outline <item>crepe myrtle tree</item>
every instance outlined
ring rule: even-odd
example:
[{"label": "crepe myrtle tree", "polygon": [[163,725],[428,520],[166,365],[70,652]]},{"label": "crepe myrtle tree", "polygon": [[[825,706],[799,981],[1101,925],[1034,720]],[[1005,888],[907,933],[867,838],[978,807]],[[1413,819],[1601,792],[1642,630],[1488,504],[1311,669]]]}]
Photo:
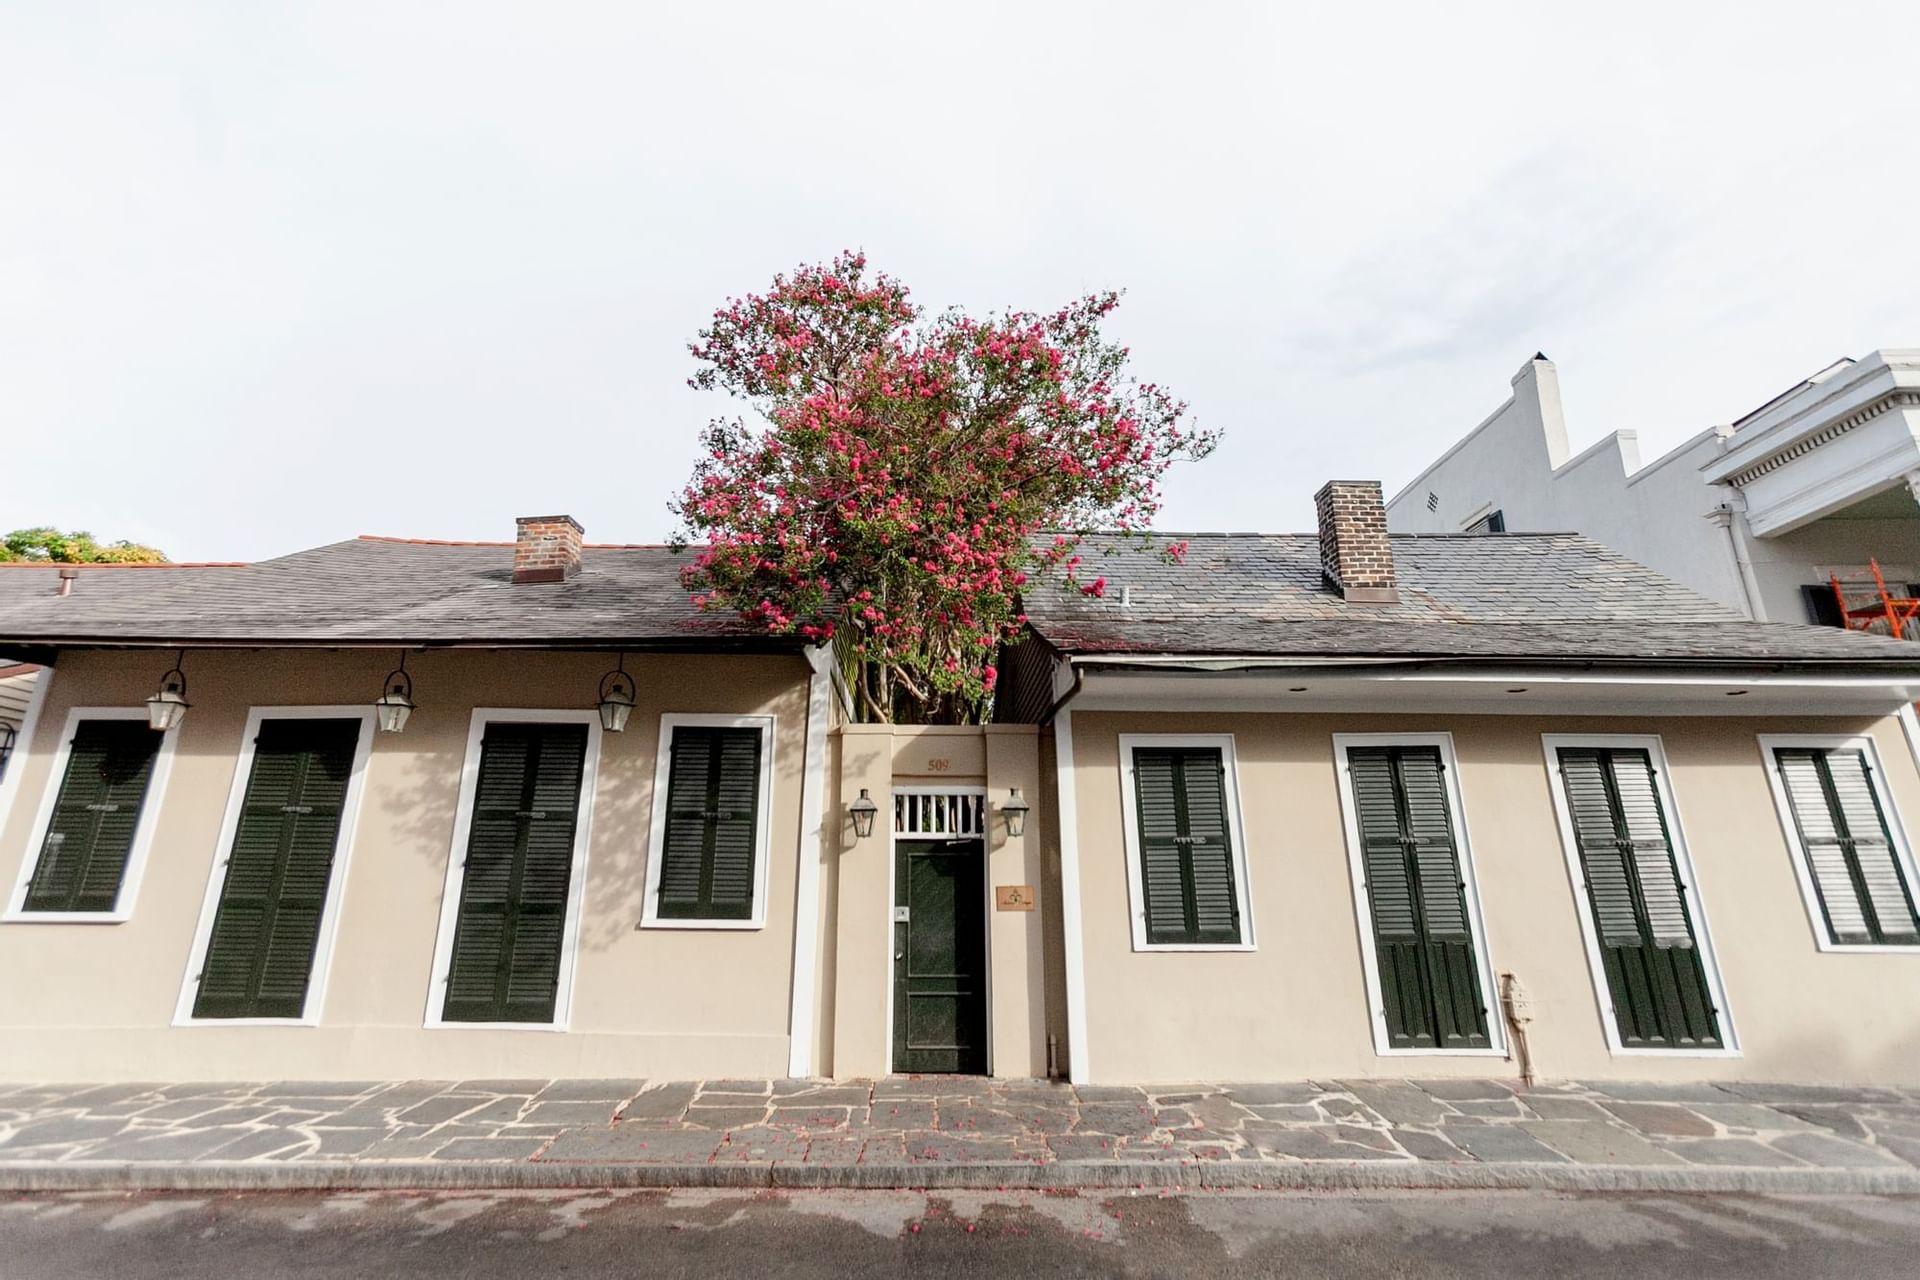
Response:
[{"label": "crepe myrtle tree", "polygon": [[[1130,376],[1127,349],[1103,338],[1099,326],[1120,300],[1116,292],[1091,295],[1044,315],[1013,311],[977,318],[953,310],[931,317],[910,301],[907,288],[853,252],[776,277],[769,291],[727,302],[689,348],[701,366],[690,385],[723,390],[750,402],[761,421],[715,420],[704,429],[700,462],[674,508],[684,523],[683,539],[705,542],[682,575],[702,609],[733,611],[768,632],[833,643],[862,720],[975,723],[990,714],[997,648],[1020,634],[1020,596],[1036,578],[1097,598],[1107,586],[1083,561],[1078,533],[1099,526],[1146,542],[1160,502],[1158,481],[1172,462],[1205,457],[1218,436],[1184,425],[1186,406],[1161,387]],[[1185,544],[1162,543],[1159,553],[1178,560]]]}]

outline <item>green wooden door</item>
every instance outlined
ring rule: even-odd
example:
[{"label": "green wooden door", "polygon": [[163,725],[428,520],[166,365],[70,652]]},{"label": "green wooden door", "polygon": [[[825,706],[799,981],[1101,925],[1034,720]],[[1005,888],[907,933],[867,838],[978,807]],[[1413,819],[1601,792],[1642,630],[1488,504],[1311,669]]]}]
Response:
[{"label": "green wooden door", "polygon": [[551,1023],[555,1015],[588,728],[584,725],[495,722],[485,729],[443,1009],[446,1021]]},{"label": "green wooden door", "polygon": [[1366,893],[1375,940],[1381,1000],[1391,1047],[1414,1049],[1473,1049],[1491,1046],[1483,988],[1452,825],[1440,751],[1428,746],[1351,747],[1349,763],[1362,849]]},{"label": "green wooden door", "polygon": [[304,1012],[318,938],[340,834],[343,811],[362,722],[358,719],[290,719],[262,721],[193,1007],[196,1018],[300,1018]]},{"label": "green wooden door", "polygon": [[985,850],[980,839],[901,839],[895,844],[894,996],[893,1071],[980,1074],[986,1071]]},{"label": "green wooden door", "polygon": [[141,720],[84,720],[77,724],[52,817],[22,906],[27,912],[109,912],[115,909],[162,737]]},{"label": "green wooden door", "polygon": [[1642,748],[1560,748],[1559,766],[1618,1033],[1623,1047],[1689,1049],[1724,1047],[1718,1014],[1707,980],[1687,893],[1678,871],[1669,826],[1648,752]]}]

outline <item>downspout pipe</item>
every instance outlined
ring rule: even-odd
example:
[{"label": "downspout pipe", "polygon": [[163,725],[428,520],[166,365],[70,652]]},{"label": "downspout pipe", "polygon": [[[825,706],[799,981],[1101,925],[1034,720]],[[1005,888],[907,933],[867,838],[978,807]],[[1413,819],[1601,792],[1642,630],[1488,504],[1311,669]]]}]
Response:
[{"label": "downspout pipe", "polygon": [[[1058,809],[1059,868],[1067,1033],[1066,1040],[1067,1077],[1072,1084],[1085,1084],[1091,1081],[1088,1040],[1083,925],[1077,826],[1078,817],[1072,715],[1068,705],[1084,688],[1085,670],[1074,667],[1072,685],[1056,699],[1040,720],[1053,726],[1055,755],[1055,799]],[[1058,1072],[1057,1050],[1053,1069]]]},{"label": "downspout pipe", "polygon": [[1056,699],[1042,715],[1038,723],[1043,727],[1052,724],[1057,716],[1084,690],[1085,672],[1083,668],[1071,664],[1071,659],[1067,659],[1073,674],[1073,684],[1060,696]]},{"label": "downspout pipe", "polygon": [[1766,621],[1765,613],[1757,577],[1746,547],[1742,529],[1735,527],[1744,517],[1739,509],[1729,503],[1720,505],[1707,517],[1723,530],[1731,557],[1735,566],[1748,616],[1757,621]]}]

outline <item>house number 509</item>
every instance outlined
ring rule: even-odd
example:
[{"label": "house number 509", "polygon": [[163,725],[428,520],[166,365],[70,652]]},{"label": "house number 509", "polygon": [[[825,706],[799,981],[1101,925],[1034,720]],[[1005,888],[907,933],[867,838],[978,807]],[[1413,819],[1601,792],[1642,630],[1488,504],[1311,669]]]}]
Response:
[{"label": "house number 509", "polygon": [[951,767],[949,758],[930,758],[928,762],[928,768],[930,772],[940,773],[948,771]]}]

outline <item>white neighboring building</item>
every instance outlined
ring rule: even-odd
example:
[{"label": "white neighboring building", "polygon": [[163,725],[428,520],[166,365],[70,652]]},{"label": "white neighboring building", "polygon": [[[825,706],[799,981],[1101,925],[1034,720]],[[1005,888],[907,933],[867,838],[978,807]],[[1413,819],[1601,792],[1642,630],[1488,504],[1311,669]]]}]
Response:
[{"label": "white neighboring building", "polygon": [[1589,535],[1691,587],[1765,621],[1835,621],[1829,578],[1838,575],[1854,604],[1876,558],[1896,595],[1920,590],[1920,481],[1920,349],[1888,349],[1828,367],[1730,425],[1706,430],[1643,466],[1635,432],[1615,431],[1576,455],[1570,452],[1555,365],[1539,354],[1513,377],[1513,396],[1405,486],[1388,505],[1389,528],[1396,533],[1572,531]]},{"label": "white neighboring building", "polygon": [[0,661],[0,779],[4,777],[19,736],[23,731],[40,669],[33,665]]}]

